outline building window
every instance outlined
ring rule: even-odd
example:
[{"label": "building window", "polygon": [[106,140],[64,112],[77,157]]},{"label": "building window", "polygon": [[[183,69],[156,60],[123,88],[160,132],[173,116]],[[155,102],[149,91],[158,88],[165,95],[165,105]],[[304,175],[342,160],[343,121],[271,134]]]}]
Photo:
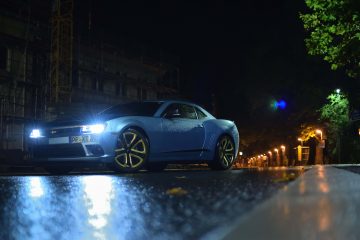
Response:
[{"label": "building window", "polygon": [[97,90],[97,88],[98,82],[96,78],[92,80],[92,90]]},{"label": "building window", "polygon": [[104,81],[103,80],[99,80],[98,83],[98,90],[101,92],[105,91],[104,90]]},{"label": "building window", "polygon": [[137,99],[140,100],[141,100],[141,89],[139,86],[137,89]]},{"label": "building window", "polygon": [[125,83],[123,83],[121,87],[121,92],[123,97],[126,97],[127,95],[127,87]]},{"label": "building window", "polygon": [[7,48],[2,46],[0,46],[0,69],[5,70],[7,69],[7,63],[8,59],[7,54]]},{"label": "building window", "polygon": [[146,100],[147,98],[147,91],[144,89],[142,89],[142,93],[141,100]]},{"label": "building window", "polygon": [[119,96],[121,92],[121,83],[117,82],[116,85],[115,93],[117,97],[118,96]]}]

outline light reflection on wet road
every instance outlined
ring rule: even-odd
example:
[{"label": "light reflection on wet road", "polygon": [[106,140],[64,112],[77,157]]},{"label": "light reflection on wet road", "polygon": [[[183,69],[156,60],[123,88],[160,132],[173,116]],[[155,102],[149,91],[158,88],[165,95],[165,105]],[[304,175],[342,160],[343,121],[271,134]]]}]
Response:
[{"label": "light reflection on wet road", "polygon": [[[0,176],[0,223],[2,227],[0,234],[0,239],[142,239],[146,238],[155,239],[175,239],[198,238],[217,227],[230,224],[234,218],[243,214],[260,202],[269,197],[286,184],[286,182],[273,180],[281,178],[286,170],[282,169],[277,171],[235,170],[227,172],[199,171],[170,171],[159,173],[141,173],[135,174],[107,175],[31,176]],[[179,186],[186,191],[184,195],[169,195],[166,191]],[[300,171],[293,171],[297,176]]]}]

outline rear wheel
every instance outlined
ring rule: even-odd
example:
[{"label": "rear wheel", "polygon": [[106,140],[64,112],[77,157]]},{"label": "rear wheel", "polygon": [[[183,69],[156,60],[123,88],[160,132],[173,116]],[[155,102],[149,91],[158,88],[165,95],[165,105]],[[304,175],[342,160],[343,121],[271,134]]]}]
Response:
[{"label": "rear wheel", "polygon": [[149,144],[147,139],[145,135],[141,132],[135,129],[129,128],[121,133],[118,137],[117,143],[115,151],[114,167],[116,171],[127,172],[133,172],[137,171],[141,169],[145,166],[148,156],[149,152]]},{"label": "rear wheel", "polygon": [[235,150],[234,143],[230,136],[226,135],[225,135],[221,137],[220,137],[216,145],[215,154],[215,158],[209,165],[212,169],[217,170],[225,170],[229,169],[232,165],[234,161],[235,157]]}]

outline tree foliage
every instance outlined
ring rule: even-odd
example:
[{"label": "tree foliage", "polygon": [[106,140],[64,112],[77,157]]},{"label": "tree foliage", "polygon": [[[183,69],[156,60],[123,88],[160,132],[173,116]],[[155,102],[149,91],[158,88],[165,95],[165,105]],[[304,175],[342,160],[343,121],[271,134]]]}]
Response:
[{"label": "tree foliage", "polygon": [[310,34],[305,40],[309,55],[321,55],[324,59],[324,60],[330,63],[333,70],[344,67],[349,77],[360,78],[360,0],[305,0],[306,4],[310,10],[310,12],[305,14],[300,14],[304,27]]},{"label": "tree foliage", "polygon": [[305,142],[311,139],[311,138],[315,138],[319,141],[318,135],[316,134],[316,130],[317,128],[313,126],[302,125],[301,127],[300,138]]},{"label": "tree foliage", "polygon": [[349,102],[347,98],[343,93],[335,93],[330,94],[327,98],[328,102],[320,110],[320,119],[326,121],[327,125],[327,136],[330,152],[333,157],[337,154],[338,156],[338,162],[340,162],[341,152],[340,154],[341,143],[340,139],[343,134],[346,130],[350,124],[349,111]]},{"label": "tree foliage", "polygon": [[344,94],[340,93],[332,93],[327,97],[328,101],[328,103],[323,106],[320,110],[321,115],[320,116],[321,119],[327,121],[327,122],[329,126],[329,131],[333,132],[337,132],[348,125],[350,121],[349,116],[349,102],[347,98]]}]

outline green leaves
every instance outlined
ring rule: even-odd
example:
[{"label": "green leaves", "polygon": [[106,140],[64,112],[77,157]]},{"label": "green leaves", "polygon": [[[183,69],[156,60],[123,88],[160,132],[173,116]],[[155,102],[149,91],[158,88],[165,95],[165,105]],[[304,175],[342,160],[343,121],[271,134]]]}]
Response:
[{"label": "green leaves", "polygon": [[332,153],[334,154],[338,152],[340,147],[339,143],[337,141],[344,130],[348,127],[350,123],[349,112],[349,102],[347,98],[344,94],[335,92],[331,94],[327,97],[328,103],[323,106],[320,110],[320,119],[325,121],[327,124],[328,137],[328,141],[330,145],[335,146]]},{"label": "green leaves", "polygon": [[318,55],[323,57],[325,61],[329,62],[333,71],[341,67],[344,67],[348,75],[355,78],[360,77],[360,10],[356,7],[358,3],[354,0],[306,0],[305,2],[311,12],[304,14],[300,14],[300,18],[303,22],[305,30],[309,32],[309,36],[305,40],[306,46],[310,55]]}]

